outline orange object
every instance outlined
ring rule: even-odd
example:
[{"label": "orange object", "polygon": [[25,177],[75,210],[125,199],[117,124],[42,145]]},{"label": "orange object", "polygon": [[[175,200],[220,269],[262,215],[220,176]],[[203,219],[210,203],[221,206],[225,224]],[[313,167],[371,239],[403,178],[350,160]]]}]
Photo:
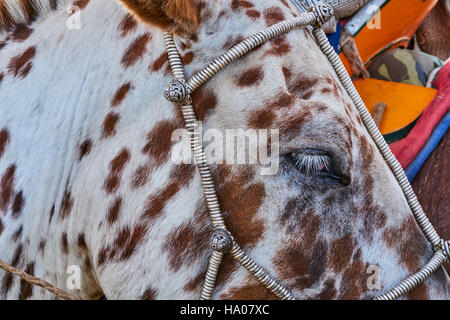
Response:
[{"label": "orange object", "polygon": [[416,120],[437,94],[438,90],[419,86],[394,82],[372,79],[359,79],[354,82],[355,86],[371,114],[375,105],[380,102],[386,103],[387,107],[384,113],[380,126],[380,131],[390,143],[405,136],[414,125]]},{"label": "orange object", "polygon": [[[414,34],[426,17],[439,0],[389,0],[381,9],[379,13],[379,28],[374,24],[370,24],[370,28],[366,24],[354,37],[361,57],[366,67],[381,53],[389,49],[397,47],[406,47]],[[340,56],[348,72],[351,74],[349,62],[342,52]]]}]

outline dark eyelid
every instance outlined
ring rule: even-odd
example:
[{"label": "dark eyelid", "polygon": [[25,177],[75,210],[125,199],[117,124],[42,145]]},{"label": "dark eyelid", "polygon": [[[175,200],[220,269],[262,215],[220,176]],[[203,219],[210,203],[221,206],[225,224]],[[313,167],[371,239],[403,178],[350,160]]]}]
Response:
[{"label": "dark eyelid", "polygon": [[301,153],[309,155],[325,155],[329,156],[329,152],[324,150],[312,148],[301,148],[297,151],[292,153]]},{"label": "dark eyelid", "polygon": [[339,167],[335,162],[336,159],[332,152],[326,151],[321,149],[309,148],[300,148],[291,153],[291,159],[296,154],[300,154],[314,156],[314,155],[321,156],[325,156],[329,157],[330,161],[330,166],[327,171],[323,171],[318,173],[319,176],[326,177],[334,180],[340,183],[344,186],[348,186],[350,184],[350,180],[348,176],[341,171]]}]

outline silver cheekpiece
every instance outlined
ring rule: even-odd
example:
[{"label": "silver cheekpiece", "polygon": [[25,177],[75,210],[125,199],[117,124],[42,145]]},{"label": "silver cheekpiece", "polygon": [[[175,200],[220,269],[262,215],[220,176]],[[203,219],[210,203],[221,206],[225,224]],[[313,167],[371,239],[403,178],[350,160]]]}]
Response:
[{"label": "silver cheekpiece", "polygon": [[188,99],[188,92],[185,81],[176,79],[178,80],[174,80],[169,84],[164,92],[164,95],[165,99],[171,102],[176,103],[182,104],[186,102]]},{"label": "silver cheekpiece", "polygon": [[329,5],[319,4],[320,5],[315,5],[310,8],[310,11],[314,13],[316,16],[316,22],[321,26],[334,16],[334,12],[333,8]]},{"label": "silver cheekpiece", "polygon": [[213,250],[225,253],[231,250],[233,243],[233,239],[230,233],[226,230],[222,228],[217,228],[213,230],[210,243],[211,247]]}]

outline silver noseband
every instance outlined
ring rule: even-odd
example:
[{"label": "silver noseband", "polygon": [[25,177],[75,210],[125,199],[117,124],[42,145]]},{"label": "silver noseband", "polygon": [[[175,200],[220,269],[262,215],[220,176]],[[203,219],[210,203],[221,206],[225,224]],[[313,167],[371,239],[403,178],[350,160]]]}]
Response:
[{"label": "silver noseband", "polygon": [[333,8],[328,5],[316,5],[298,17],[283,21],[251,36],[233,47],[188,80],[186,78],[183,65],[172,34],[165,33],[165,42],[170,64],[174,79],[163,94],[168,101],[180,104],[186,127],[190,135],[191,146],[200,175],[210,217],[214,228],[210,243],[212,251],[200,298],[204,300],[211,299],[220,265],[224,254],[228,252],[263,285],[281,299],[295,300],[294,295],[248,256],[235,241],[225,225],[223,216],[218,200],[210,169],[200,141],[200,133],[196,125],[196,116],[192,105],[191,94],[223,68],[269,40],[297,28],[313,26],[312,32],[320,49],[327,57],[334,69],[341,83],[351,98],[357,109],[365,126],[399,183],[417,222],[436,252],[426,265],[413,275],[409,276],[394,288],[376,298],[380,300],[391,300],[396,299],[424,281],[445,262],[449,260],[450,252],[450,241],[445,241],[441,239],[428,219],[418,201],[402,168],[379,131],[354,86],[340,59],[331,46],[321,26],[333,16]]}]

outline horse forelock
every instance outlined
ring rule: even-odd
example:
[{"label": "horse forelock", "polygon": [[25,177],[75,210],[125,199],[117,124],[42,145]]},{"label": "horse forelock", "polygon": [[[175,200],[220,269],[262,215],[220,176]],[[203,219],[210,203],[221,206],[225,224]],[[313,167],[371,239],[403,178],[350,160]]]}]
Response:
[{"label": "horse forelock", "polygon": [[37,18],[42,14],[57,9],[60,3],[67,0],[2,0],[0,3],[0,31],[5,30],[9,30],[14,29],[15,26],[23,24],[29,24]]}]

